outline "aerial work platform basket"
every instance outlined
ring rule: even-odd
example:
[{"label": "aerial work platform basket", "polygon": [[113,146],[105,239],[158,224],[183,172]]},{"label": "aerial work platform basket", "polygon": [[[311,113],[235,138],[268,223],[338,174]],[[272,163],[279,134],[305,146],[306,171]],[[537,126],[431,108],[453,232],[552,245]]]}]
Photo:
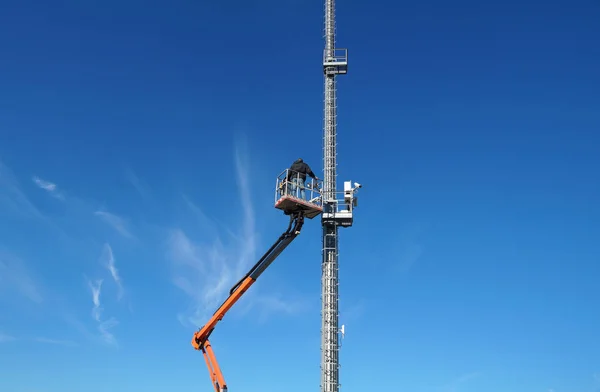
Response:
[{"label": "aerial work platform basket", "polygon": [[323,212],[321,191],[322,185],[322,181],[309,178],[305,180],[303,185],[298,173],[290,171],[290,169],[286,169],[277,177],[275,193],[275,207],[281,210],[286,214],[291,214],[295,212],[303,211],[305,217],[312,219]]}]

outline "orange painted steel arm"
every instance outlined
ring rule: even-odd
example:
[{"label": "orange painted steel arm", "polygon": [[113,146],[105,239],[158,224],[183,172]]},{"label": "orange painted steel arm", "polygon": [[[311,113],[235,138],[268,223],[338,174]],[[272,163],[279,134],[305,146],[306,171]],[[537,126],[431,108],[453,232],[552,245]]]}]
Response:
[{"label": "orange painted steel arm", "polygon": [[227,391],[227,386],[211,346],[211,345],[207,338],[202,349],[202,350],[209,372],[209,373],[215,392],[223,392]]},{"label": "orange painted steel arm", "polygon": [[290,214],[290,221],[287,229],[271,247],[240,281],[239,281],[231,288],[229,296],[213,315],[207,323],[194,334],[191,343],[195,350],[200,350],[202,351],[216,392],[227,392],[227,387],[211,346],[208,340],[218,322],[222,320],[225,315],[231,308],[251,286],[255,283],[258,278],[279,255],[295,238],[300,233],[304,219],[303,212]]}]

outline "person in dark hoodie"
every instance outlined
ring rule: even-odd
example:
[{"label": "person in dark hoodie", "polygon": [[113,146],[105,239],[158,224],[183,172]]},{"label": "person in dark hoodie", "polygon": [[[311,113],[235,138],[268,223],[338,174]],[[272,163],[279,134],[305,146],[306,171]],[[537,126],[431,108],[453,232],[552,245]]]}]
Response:
[{"label": "person in dark hoodie", "polygon": [[302,158],[299,158],[291,165],[288,171],[288,176],[287,180],[291,182],[291,191],[294,196],[298,187],[300,190],[300,197],[305,200],[305,182],[307,173],[312,179],[318,180],[308,164],[304,162]]}]

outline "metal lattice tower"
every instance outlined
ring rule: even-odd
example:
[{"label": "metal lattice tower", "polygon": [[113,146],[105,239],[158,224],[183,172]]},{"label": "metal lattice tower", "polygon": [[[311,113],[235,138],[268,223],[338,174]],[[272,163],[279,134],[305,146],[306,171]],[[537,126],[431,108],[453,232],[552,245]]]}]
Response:
[{"label": "metal lattice tower", "polygon": [[[323,55],[323,70],[325,75],[324,98],[324,166],[322,231],[323,250],[322,255],[322,292],[321,296],[322,304],[321,316],[322,320],[321,331],[321,392],[339,392],[339,313],[338,304],[339,300],[338,289],[338,227],[352,225],[352,214],[353,200],[352,196],[344,199],[348,204],[345,210],[339,211],[339,204],[337,194],[337,149],[336,134],[337,130],[336,75],[347,73],[347,49],[335,49],[335,0],[325,0],[325,49]],[[350,181],[344,187],[349,190]]]}]

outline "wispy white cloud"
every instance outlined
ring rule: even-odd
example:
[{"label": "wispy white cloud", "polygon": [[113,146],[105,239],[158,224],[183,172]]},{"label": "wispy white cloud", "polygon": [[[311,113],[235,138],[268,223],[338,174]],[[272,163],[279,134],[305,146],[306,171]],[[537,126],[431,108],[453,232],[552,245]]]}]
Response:
[{"label": "wispy white cloud", "polygon": [[[15,175],[7,166],[0,162],[0,208],[22,216],[39,218],[42,222],[48,224],[60,234],[63,239],[74,245],[77,239],[66,235],[56,223],[61,222],[73,227],[72,222],[77,229],[85,230],[85,226],[93,223],[96,218],[102,219],[122,235],[129,238],[134,238],[125,219],[106,211],[93,208],[98,204],[93,201],[80,199],[74,196],[65,194],[56,183],[50,181],[37,176],[29,177],[33,184],[50,195],[66,202],[66,216],[61,217],[59,222],[43,215],[27,197]],[[112,248],[109,244],[105,244],[100,260],[111,279],[104,275],[102,279],[90,280],[86,278],[92,297],[93,306],[91,312],[97,332],[91,335],[86,334],[89,338],[100,339],[109,344],[118,345],[113,332],[114,327],[120,323],[109,314],[104,315],[103,297],[114,281],[118,289],[117,296],[120,300],[124,292],[123,280],[117,267]],[[0,248],[0,293],[12,296],[22,296],[36,303],[54,303],[47,290],[41,291],[39,283],[23,261],[6,251]],[[50,337],[30,337],[17,340],[34,340],[41,343],[70,345],[74,343],[68,340],[54,339]],[[82,324],[74,325],[81,331],[85,330]],[[45,309],[51,313],[54,309]],[[95,217],[90,214],[95,212]],[[3,339],[8,339],[6,334]]]},{"label": "wispy white cloud", "polygon": [[249,182],[250,174],[248,170],[249,164],[249,160],[245,152],[241,150],[241,146],[236,147],[235,162],[238,187],[240,191],[240,199],[242,204],[244,217],[243,222],[243,236],[244,242],[242,248],[242,256],[245,261],[249,261],[249,259],[253,259],[256,250],[255,221]]},{"label": "wispy white cloud", "polygon": [[[118,325],[119,323],[116,318],[110,317],[106,320],[101,317],[104,310],[100,301],[104,279],[97,279],[93,281],[88,279],[87,280],[88,285],[92,294],[92,302],[94,305],[92,309],[92,318],[96,321],[98,330],[100,333],[100,338],[106,343],[110,345],[117,346],[117,340],[110,330]],[[112,250],[108,244],[105,244],[103,251],[105,267],[110,271],[112,276],[111,265],[114,270],[118,283],[120,279],[114,267],[114,259],[112,255]]]},{"label": "wispy white cloud", "polygon": [[0,288],[11,290],[24,296],[30,300],[37,303],[41,303],[43,300],[37,285],[34,281],[26,267],[25,263],[20,259],[7,251],[3,249],[0,249]]},{"label": "wispy white cloud", "polygon": [[55,184],[47,181],[43,180],[36,176],[34,176],[33,179],[34,183],[40,187],[40,188],[44,189],[49,192],[53,192],[56,191],[57,187]]},{"label": "wispy white cloud", "polygon": [[[252,230],[253,224],[253,210],[249,201],[243,200],[244,215],[243,231],[249,236],[241,235],[242,241],[235,241],[231,244],[224,244],[218,234],[213,241],[204,241],[198,244],[191,240],[182,229],[171,230],[168,240],[169,256],[174,263],[176,274],[172,282],[189,297],[191,302],[187,311],[179,314],[179,320],[185,325],[190,324],[198,326],[202,325],[206,319],[225,298],[228,290],[239,276],[242,268],[253,257],[255,245],[255,238]],[[241,164],[240,152],[236,151],[235,159],[238,177],[238,185],[243,198],[249,197],[248,185],[245,179],[244,165]],[[209,220],[205,220],[206,234],[211,233],[211,237],[218,232],[218,227]],[[204,217],[205,213],[186,198],[189,206],[193,206],[196,214]]]},{"label": "wispy white cloud", "polygon": [[151,194],[149,187],[136,175],[132,169],[128,168],[125,172],[126,177],[138,193],[144,198],[149,198]]},{"label": "wispy white cloud", "polygon": [[86,323],[85,323],[78,317],[71,312],[73,311],[67,311],[63,314],[63,318],[66,324],[67,324],[74,329],[88,340],[93,341],[98,339],[98,335],[94,333],[90,332],[90,331],[87,327]]},{"label": "wispy white cloud", "polygon": [[99,322],[101,313],[103,309],[101,308],[100,299],[101,289],[103,281],[102,279],[98,279],[94,282],[88,281],[89,286],[92,294],[92,298],[94,306],[92,310],[92,315],[95,320]]},{"label": "wispy white cloud", "polygon": [[[242,207],[242,223],[240,232],[225,229],[229,241],[225,242],[218,233],[220,232],[218,224],[211,222],[203,211],[186,198],[186,202],[202,220],[202,231],[194,234],[194,238],[203,238],[196,243],[184,230],[177,228],[170,231],[167,239],[168,257],[172,262],[175,274],[172,282],[190,298],[190,304],[187,310],[179,314],[178,318],[183,325],[202,326],[207,319],[226,298],[229,290],[243,275],[255,261],[257,242],[253,204],[251,200],[249,160],[244,150],[238,146],[234,157],[237,181]],[[303,308],[304,301],[290,301],[276,295],[259,295],[255,291],[247,295],[246,302],[247,307],[259,304],[263,315],[273,312],[293,313]]]},{"label": "wispy white cloud", "polygon": [[118,321],[113,317],[103,321],[101,315],[104,309],[103,308],[100,299],[103,279],[98,279],[93,281],[88,280],[88,284],[91,291],[93,305],[92,312],[92,316],[98,324],[97,328],[100,333],[100,336],[105,343],[116,346],[117,345],[117,341],[114,335],[109,330],[118,325]]},{"label": "wispy white cloud", "polygon": [[58,189],[57,184],[42,179],[37,176],[33,176],[32,180],[38,187],[46,191],[51,195],[56,198],[62,200],[64,200],[64,196]]},{"label": "wispy white cloud", "polygon": [[114,335],[108,331],[119,324],[117,320],[113,316],[107,320],[100,323],[98,329],[104,342],[111,345],[116,346],[118,345],[117,341]]},{"label": "wispy white cloud", "polygon": [[107,243],[103,246],[102,262],[105,267],[110,272],[111,276],[118,287],[118,299],[122,299],[124,287],[123,287],[122,280],[116,267],[116,264],[113,252],[111,246]]},{"label": "wispy white cloud", "polygon": [[29,199],[21,189],[19,182],[11,169],[0,161],[0,204],[8,208],[13,213],[30,217],[41,218],[45,218],[41,213]]},{"label": "wispy white cloud", "polygon": [[112,227],[123,236],[127,238],[133,238],[133,236],[127,228],[127,223],[125,219],[114,214],[104,211],[96,211],[94,214],[99,217]]},{"label": "wispy white cloud", "polygon": [[[80,334],[84,336],[87,340],[96,342],[99,341],[110,346],[118,347],[118,343],[115,337],[109,330],[119,324],[117,320],[113,317],[109,318],[108,320],[97,322],[96,327],[96,332],[90,331],[85,323],[81,321],[78,317],[71,313],[65,313],[64,317],[64,321],[77,331]],[[95,319],[94,311],[92,317]],[[97,287],[93,282],[92,286]],[[94,290],[92,293],[94,299]],[[88,285],[90,283],[88,279]],[[96,307],[95,303],[93,307]]]},{"label": "wispy white cloud", "polygon": [[179,273],[173,278],[173,283],[186,294],[190,297],[192,303],[186,314],[179,314],[180,321],[185,325],[191,323],[197,326],[202,325],[203,321],[210,312],[224,300],[224,294],[233,282],[233,261],[235,257],[236,249],[232,252],[224,247],[219,240],[212,244],[198,246],[193,243],[182,230],[176,229],[171,232],[168,242],[170,255]]},{"label": "wispy white cloud", "polygon": [[8,334],[1,332],[0,333],[0,343],[11,342],[16,340],[16,338]]},{"label": "wispy white cloud", "polygon": [[50,217],[43,214],[27,196],[21,187],[20,181],[11,169],[0,160],[0,210],[3,210],[16,217],[30,219],[35,219],[58,234],[63,238],[70,238]]},{"label": "wispy white cloud", "polygon": [[[207,233],[218,228],[220,225],[216,222],[212,221],[195,203],[193,203],[187,195],[182,195],[182,199],[183,199],[188,209],[192,211],[194,216],[197,218],[195,223],[199,226],[199,230],[207,231]],[[222,229],[229,230],[225,227],[222,227]]]}]

